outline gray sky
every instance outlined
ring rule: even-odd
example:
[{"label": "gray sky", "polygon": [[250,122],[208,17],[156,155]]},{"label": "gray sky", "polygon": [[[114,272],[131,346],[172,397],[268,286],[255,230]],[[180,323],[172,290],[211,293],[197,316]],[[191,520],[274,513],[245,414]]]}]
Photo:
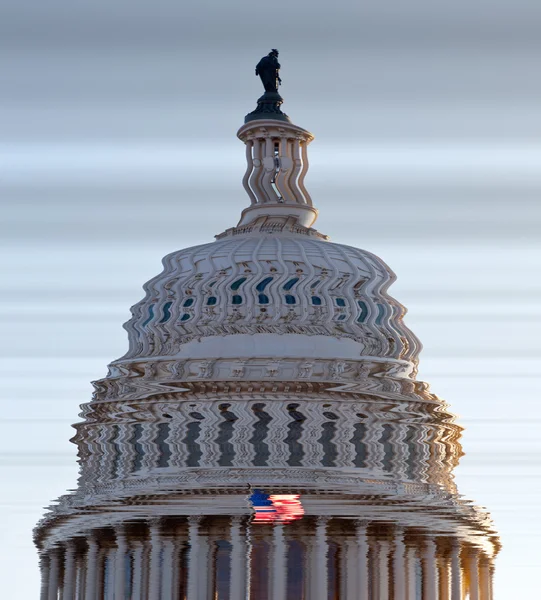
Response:
[{"label": "gray sky", "polygon": [[173,250],[205,241],[234,223],[248,200],[239,182],[244,171],[244,149],[234,134],[262,91],[253,66],[273,47],[280,49],[285,113],[315,134],[307,184],[321,215],[317,227],[336,241],[363,247],[382,256],[400,276],[391,292],[411,310],[407,321],[424,343],[420,374],[462,417],[466,455],[457,475],[461,493],[490,508],[505,544],[497,569],[497,597],[528,597],[534,590],[541,525],[537,511],[541,452],[538,431],[540,302],[541,80],[539,76],[541,3],[523,0],[359,2],[210,2],[60,1],[10,3],[0,0],[0,270],[2,285],[0,318],[6,342],[0,349],[4,413],[0,425],[0,469],[3,513],[0,575],[6,598],[26,600],[37,595],[36,559],[29,532],[45,505],[77,482],[73,448],[68,442],[80,403],[90,400],[90,380],[104,376],[106,363],[124,353],[127,341],[120,324],[128,318],[128,307],[140,299],[142,284],[160,270],[160,257]]}]

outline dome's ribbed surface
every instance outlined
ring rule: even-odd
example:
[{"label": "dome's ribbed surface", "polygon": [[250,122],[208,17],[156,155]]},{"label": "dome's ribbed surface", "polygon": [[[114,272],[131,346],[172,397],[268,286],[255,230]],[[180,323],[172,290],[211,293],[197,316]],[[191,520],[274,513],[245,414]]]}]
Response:
[{"label": "dome's ribbed surface", "polygon": [[[406,310],[385,292],[396,276],[383,261],[369,252],[300,235],[248,234],[178,251],[164,257],[164,271],[145,285],[146,297],[132,308],[133,317],[125,326],[129,334],[130,349],[123,359],[134,359],[147,356],[166,357],[178,355],[186,343],[204,338],[231,336],[238,334],[275,334],[283,336],[283,349],[286,354],[290,335],[327,336],[339,339],[348,338],[354,341],[349,358],[368,356],[416,363],[421,344],[401,320]],[[269,356],[276,354],[275,342],[269,336]],[[212,346],[206,345],[208,351],[212,353]],[[227,340],[235,345],[235,338]],[[325,344],[325,340],[320,338],[319,344]]]}]

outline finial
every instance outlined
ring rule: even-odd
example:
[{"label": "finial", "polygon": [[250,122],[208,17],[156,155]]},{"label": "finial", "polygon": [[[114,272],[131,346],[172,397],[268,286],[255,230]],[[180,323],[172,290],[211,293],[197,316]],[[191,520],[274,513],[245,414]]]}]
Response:
[{"label": "finial", "polygon": [[270,119],[290,122],[289,117],[281,111],[280,107],[284,100],[278,92],[278,88],[281,83],[281,79],[279,75],[280,65],[278,61],[279,50],[273,48],[267,56],[263,57],[256,66],[255,71],[256,76],[260,76],[265,92],[257,101],[257,108],[245,117],[245,123],[255,120],[264,119]]}]

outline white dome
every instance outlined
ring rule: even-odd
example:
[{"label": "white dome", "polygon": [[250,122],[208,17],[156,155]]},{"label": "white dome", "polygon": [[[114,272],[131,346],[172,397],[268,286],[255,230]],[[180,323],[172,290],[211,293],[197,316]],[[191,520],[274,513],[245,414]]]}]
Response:
[{"label": "white dome", "polygon": [[405,309],[385,292],[396,276],[383,261],[369,252],[300,234],[264,233],[259,232],[235,236],[175,252],[165,257],[163,272],[145,285],[146,297],[132,308],[133,317],[125,326],[129,334],[130,349],[122,360],[141,359],[145,357],[213,358],[226,357],[296,357],[354,359],[366,357],[400,361],[408,372],[415,365],[421,344],[402,322]]}]

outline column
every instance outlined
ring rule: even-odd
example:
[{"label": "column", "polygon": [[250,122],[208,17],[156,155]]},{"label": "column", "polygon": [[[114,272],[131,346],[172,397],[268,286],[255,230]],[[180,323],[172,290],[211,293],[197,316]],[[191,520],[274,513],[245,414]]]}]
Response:
[{"label": "column", "polygon": [[369,564],[368,557],[369,547],[367,537],[367,522],[357,521],[356,535],[358,558],[358,596],[359,600],[369,600]]},{"label": "column", "polygon": [[58,549],[54,549],[49,553],[50,560],[49,573],[49,577],[48,600],[57,600],[58,596],[59,581],[60,573],[60,558]]},{"label": "column", "polygon": [[406,600],[406,573],[405,554],[404,535],[402,529],[397,529],[394,539],[393,573],[394,591],[394,600]]},{"label": "column", "polygon": [[327,531],[328,519],[325,517],[318,517],[317,522],[315,540],[316,545],[315,550],[315,563],[316,571],[313,575],[315,587],[313,596],[314,600],[327,600],[328,596],[328,572],[327,557],[328,553],[327,540]]},{"label": "column", "polygon": [[470,584],[470,600],[479,600],[479,585],[478,562],[478,552],[476,548],[470,548],[467,555],[467,561],[469,574]]},{"label": "column", "polygon": [[74,543],[72,540],[68,540],[66,547],[64,558],[64,572],[63,591],[62,600],[75,600],[76,572],[76,548]]},{"label": "column", "polygon": [[450,588],[449,565],[449,560],[447,554],[439,559],[439,588],[440,600],[450,600]]},{"label": "column", "polygon": [[40,560],[39,562],[41,578],[40,600],[48,600],[49,581],[50,567],[50,560],[48,555],[43,552],[40,552]]},{"label": "column", "polygon": [[461,550],[460,542],[457,539],[453,544],[451,552],[451,600],[462,600],[462,578],[460,554]]},{"label": "column", "polygon": [[359,595],[358,586],[358,560],[357,543],[355,538],[351,539],[346,539],[344,542],[344,550],[346,551],[345,564],[346,568],[345,571],[346,596],[347,600],[358,600]]},{"label": "column", "polygon": [[316,571],[315,560],[315,549],[316,545],[315,536],[307,535],[302,537],[305,548],[304,565],[304,584],[305,596],[308,600],[313,597],[313,591],[315,588],[315,584],[313,580]]},{"label": "column", "polygon": [[438,585],[436,563],[436,544],[433,538],[428,537],[425,542],[425,547],[423,555],[423,600],[437,600]]},{"label": "column", "polygon": [[167,537],[163,542],[162,579],[162,600],[172,600],[174,591],[173,587],[174,577],[174,561],[175,547],[173,539]]},{"label": "column", "polygon": [[491,600],[491,562],[490,558],[484,555],[480,558],[479,565],[479,580],[480,596],[480,600]]},{"label": "column", "polygon": [[96,540],[91,533],[89,534],[87,540],[88,549],[86,555],[86,572],[85,591],[84,600],[95,600],[97,593],[97,586],[99,578],[98,571],[98,564],[99,548]]},{"label": "column", "polygon": [[149,598],[158,600],[160,597],[160,589],[161,577],[160,562],[162,549],[161,526],[159,519],[150,521],[150,539],[149,592]]},{"label": "column", "polygon": [[126,592],[126,555],[128,550],[128,546],[126,538],[125,531],[123,526],[119,526],[115,529],[116,541],[116,545],[114,569],[114,596],[115,600],[125,600]]},{"label": "column", "polygon": [[378,541],[378,568],[379,580],[378,582],[379,600],[389,600],[389,557],[390,545],[387,540]]},{"label": "column", "polygon": [[208,571],[205,553],[206,549],[200,536],[199,529],[202,517],[196,516],[188,517],[189,526],[188,535],[189,550],[188,561],[188,600],[206,600],[206,594],[205,590],[201,589],[203,584],[200,574],[201,569],[205,569],[204,575],[206,580],[208,576]]},{"label": "column", "polygon": [[284,526],[281,522],[273,526],[273,538],[272,542],[273,546],[272,556],[271,571],[269,579],[272,591],[271,596],[272,600],[283,600],[286,596],[286,586],[287,582],[286,575],[287,548],[284,533]]},{"label": "column", "polygon": [[247,565],[246,544],[242,534],[242,517],[233,517],[231,520],[230,537],[231,549],[231,563],[230,586],[230,600],[246,600],[246,595],[247,574],[246,571]]},{"label": "column", "polygon": [[408,548],[406,556],[407,560],[407,600],[417,600],[417,571],[416,567],[417,563],[417,548],[413,547]]},{"label": "column", "polygon": [[146,591],[144,588],[144,547],[143,542],[139,541],[134,544],[133,557],[133,572],[132,595],[132,600],[145,600],[146,596]]}]

